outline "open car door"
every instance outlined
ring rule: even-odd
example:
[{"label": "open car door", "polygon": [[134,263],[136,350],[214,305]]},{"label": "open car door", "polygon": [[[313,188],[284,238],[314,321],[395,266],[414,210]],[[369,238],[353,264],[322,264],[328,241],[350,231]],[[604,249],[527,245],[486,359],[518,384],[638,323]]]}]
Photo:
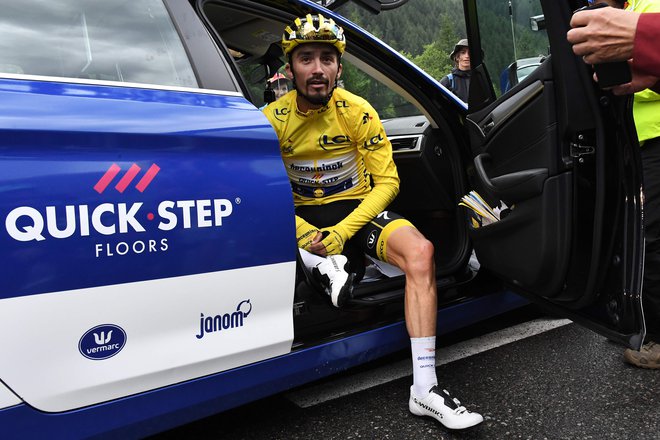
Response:
[{"label": "open car door", "polygon": [[[574,55],[565,37],[573,11],[586,3],[575,0],[543,0],[500,2],[489,0],[464,0],[472,68],[467,120],[474,169],[467,170],[474,177],[473,186],[493,204],[502,201],[509,207],[499,221],[486,225],[471,224],[471,239],[482,267],[503,279],[515,290],[550,309],[638,350],[645,334],[641,307],[641,284],[643,269],[643,232],[641,216],[641,170],[637,139],[632,118],[631,99],[617,98],[599,89],[593,80],[591,68]],[[539,57],[540,65],[516,84],[502,85],[510,63],[529,57]]]}]

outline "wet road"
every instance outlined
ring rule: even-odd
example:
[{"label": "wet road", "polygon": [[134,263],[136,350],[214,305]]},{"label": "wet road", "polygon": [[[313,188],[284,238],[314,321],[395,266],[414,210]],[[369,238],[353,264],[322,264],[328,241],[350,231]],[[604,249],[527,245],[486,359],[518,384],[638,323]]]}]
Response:
[{"label": "wet road", "polygon": [[[510,326],[499,328],[491,323],[440,339],[441,355],[454,359],[437,367],[440,384],[450,390],[469,408],[484,415],[485,421],[480,426],[464,432],[450,432],[433,420],[413,416],[406,410],[410,383],[408,353],[402,353],[299,390],[260,401],[159,435],[157,439],[191,438],[206,439],[525,439],[660,439],[660,371],[644,370],[624,364],[621,347],[575,324],[538,317],[533,313],[528,317],[515,316]],[[550,330],[531,336],[523,335],[530,319],[534,324],[551,322]]]}]

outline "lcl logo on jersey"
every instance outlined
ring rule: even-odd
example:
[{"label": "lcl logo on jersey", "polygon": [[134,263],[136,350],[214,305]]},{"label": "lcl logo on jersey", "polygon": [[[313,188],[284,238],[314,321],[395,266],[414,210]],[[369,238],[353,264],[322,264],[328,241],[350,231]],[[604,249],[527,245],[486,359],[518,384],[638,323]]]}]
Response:
[{"label": "lcl logo on jersey", "polygon": [[372,137],[364,142],[363,147],[368,150],[371,151],[375,151],[381,148],[383,145],[382,143],[384,139],[381,133],[377,135]]},{"label": "lcl logo on jersey", "polygon": [[285,122],[286,117],[289,113],[290,112],[288,108],[284,107],[282,108],[278,108],[274,109],[273,113],[275,118],[279,121],[281,122]]},{"label": "lcl logo on jersey", "polygon": [[121,327],[113,324],[104,324],[95,327],[85,332],[79,341],[78,347],[81,354],[85,357],[92,360],[103,360],[114,356],[120,352],[125,345],[127,340],[126,333]]},{"label": "lcl logo on jersey", "polygon": [[319,145],[323,150],[327,150],[336,149],[340,147],[350,145],[351,141],[350,137],[346,135],[338,135],[332,136],[324,134],[319,137]]}]

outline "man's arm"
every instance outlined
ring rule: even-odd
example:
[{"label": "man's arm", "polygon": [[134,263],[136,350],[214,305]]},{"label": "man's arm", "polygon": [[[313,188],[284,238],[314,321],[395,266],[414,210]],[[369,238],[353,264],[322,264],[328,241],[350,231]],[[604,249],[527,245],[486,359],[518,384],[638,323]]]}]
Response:
[{"label": "man's arm", "polygon": [[660,51],[658,47],[660,43],[660,13],[642,13],[637,24],[637,33],[635,34],[634,47],[632,56],[635,67],[639,70],[656,77],[660,77]]},{"label": "man's arm", "polygon": [[296,215],[295,217],[296,231],[296,236],[298,247],[306,250],[314,253],[314,248],[317,242],[319,241],[317,236],[320,232],[318,228]]}]

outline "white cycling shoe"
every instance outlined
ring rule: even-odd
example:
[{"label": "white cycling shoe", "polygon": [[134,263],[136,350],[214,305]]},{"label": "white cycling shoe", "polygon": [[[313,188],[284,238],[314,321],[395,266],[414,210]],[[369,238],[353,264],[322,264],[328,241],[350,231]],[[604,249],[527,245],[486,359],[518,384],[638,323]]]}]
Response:
[{"label": "white cycling shoe", "polygon": [[348,260],[346,256],[342,255],[332,255],[326,257],[323,262],[317,264],[312,270],[313,274],[317,278],[324,288],[325,292],[330,296],[332,303],[335,307],[341,307],[352,297],[354,273],[348,273]]},{"label": "white cycling shoe", "polygon": [[483,418],[480,414],[471,412],[461,405],[458,399],[454,398],[445,390],[441,390],[435,385],[426,396],[422,398],[415,395],[411,386],[411,390],[409,404],[409,409],[412,414],[419,416],[430,416],[442,423],[446,428],[456,430],[464,429],[472,427],[482,422]]}]

